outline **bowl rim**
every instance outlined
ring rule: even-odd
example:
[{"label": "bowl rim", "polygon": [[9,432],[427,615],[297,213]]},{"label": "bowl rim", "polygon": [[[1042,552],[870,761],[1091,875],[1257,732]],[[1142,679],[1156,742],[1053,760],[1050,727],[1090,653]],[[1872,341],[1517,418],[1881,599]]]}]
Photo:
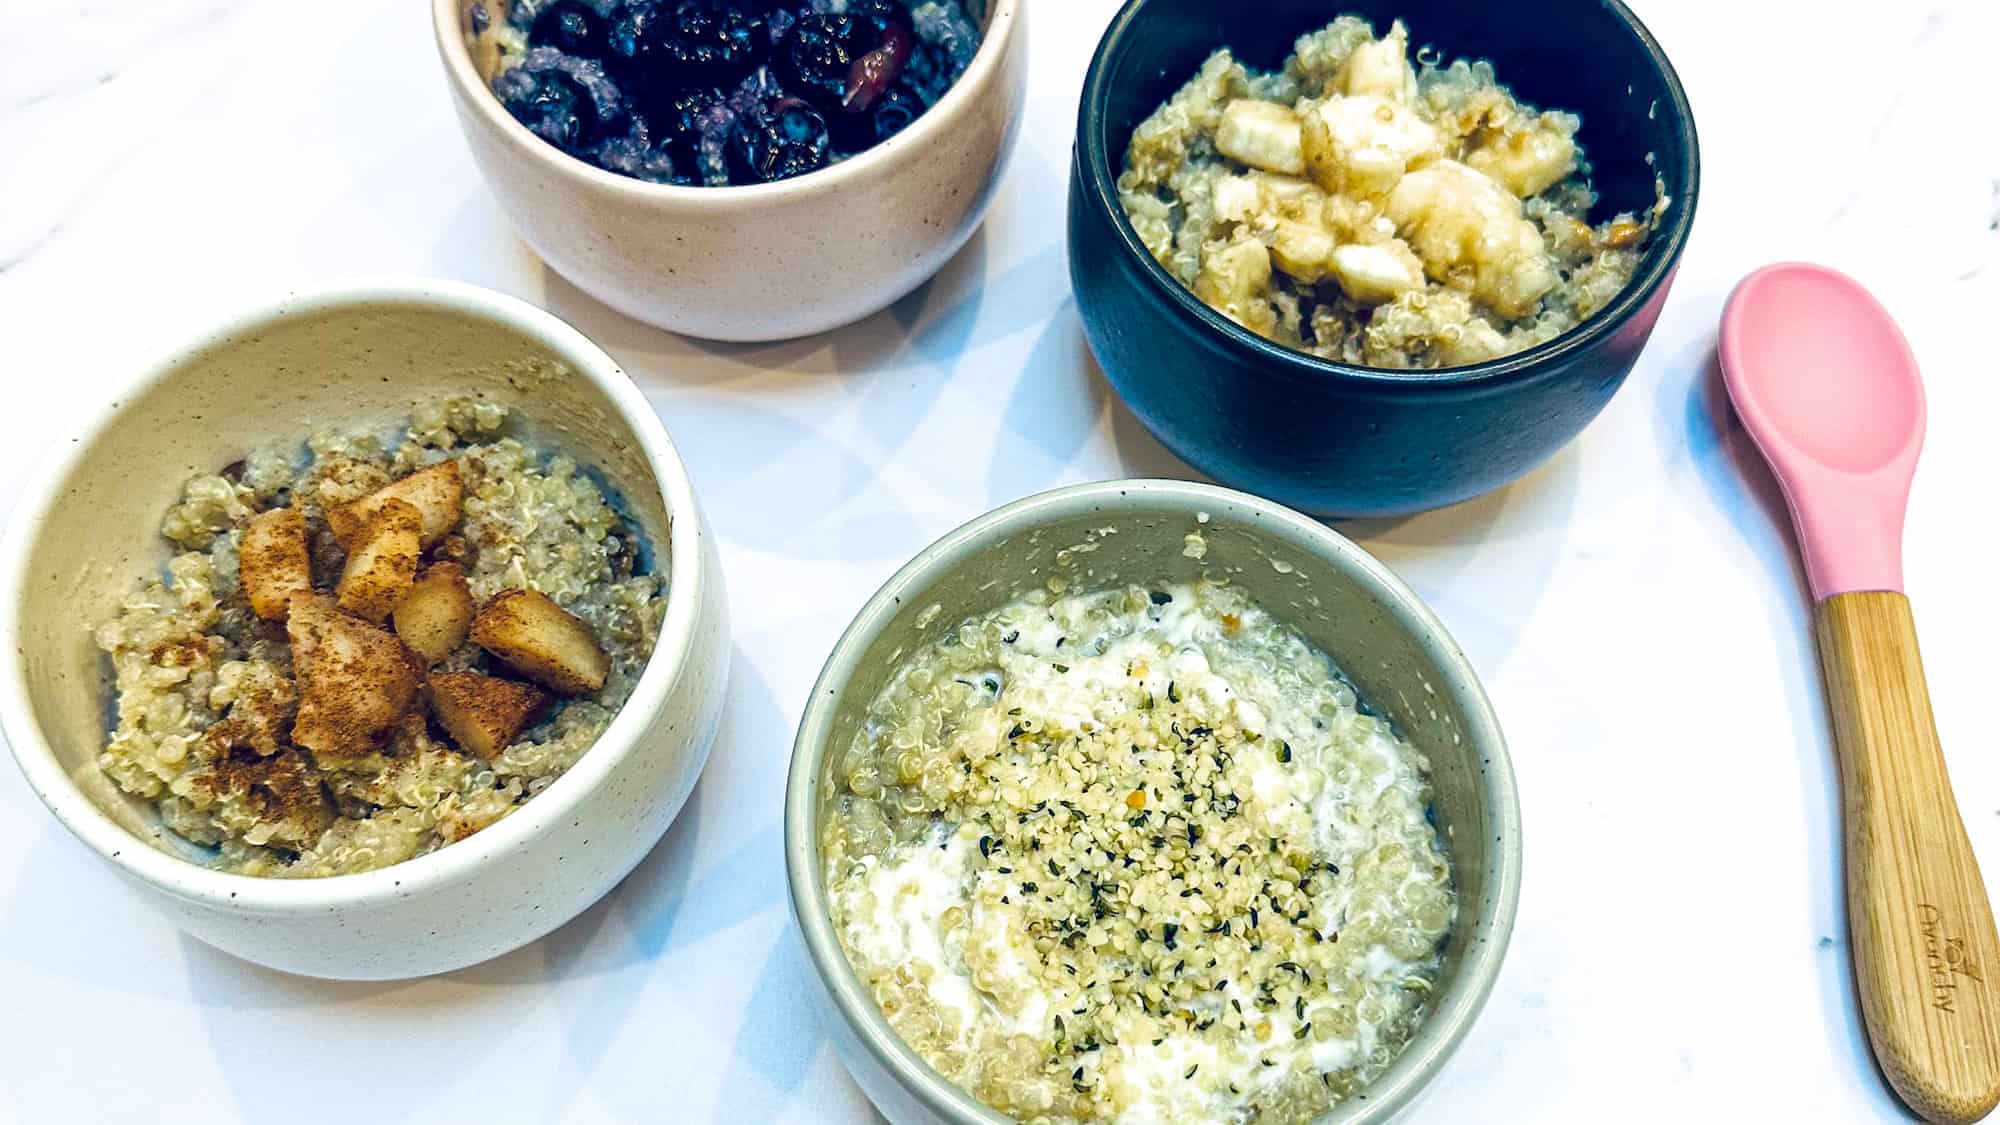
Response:
[{"label": "bowl rim", "polygon": [[1622,0],[1595,0],[1633,35],[1665,84],[1677,142],[1686,154],[1681,178],[1666,186],[1670,200],[1663,226],[1653,238],[1665,237],[1658,254],[1649,247],[1639,271],[1611,301],[1569,331],[1531,348],[1475,364],[1429,369],[1374,368],[1321,358],[1266,339],[1210,308],[1168,272],[1144,247],[1119,204],[1103,110],[1111,92],[1110,61],[1121,51],[1148,0],[1127,0],[1105,31],[1089,64],[1079,105],[1076,166],[1090,205],[1108,221],[1121,252],[1138,263],[1138,272],[1157,294],[1228,342],[1251,351],[1268,369],[1293,378],[1346,380],[1382,392],[1420,393],[1437,387],[1482,387],[1514,381],[1553,369],[1569,357],[1588,350],[1623,327],[1672,278],[1687,244],[1698,203],[1700,184],[1699,144],[1694,116],[1678,74],[1652,34]]},{"label": "bowl rim", "polygon": [[833,191],[884,163],[923,151],[932,135],[953,127],[1002,69],[1002,60],[1018,33],[1020,0],[987,0],[988,9],[979,46],[965,68],[940,99],[897,134],[839,162],[800,176],[763,184],[710,187],[652,183],[591,165],[538,137],[507,112],[479,74],[459,19],[464,0],[432,0],[433,32],[449,78],[464,103],[522,155],[573,182],[640,201],[692,204],[699,200],[718,205],[739,204],[749,206],[817,190]]},{"label": "bowl rim", "polygon": [[[108,403],[50,445],[61,454],[48,458],[24,494],[0,542],[0,727],[29,786],[63,825],[111,864],[146,884],[183,900],[240,913],[298,915],[380,905],[466,880],[572,813],[586,795],[613,777],[686,669],[707,584],[717,579],[706,572],[701,521],[691,482],[662,422],[637,386],[602,349],[564,321],[522,299],[465,283],[418,278],[361,278],[300,290],[228,318],[174,346],[116,385]],[[633,691],[599,739],[544,791],[499,822],[436,851],[371,871],[309,879],[288,879],[228,873],[170,854],[119,825],[85,793],[57,759],[35,716],[18,639],[30,557],[65,480],[131,403],[170,384],[181,371],[265,328],[335,310],[383,306],[412,307],[483,318],[535,341],[604,394],[652,469],[668,519],[667,609],[658,641]]]},{"label": "bowl rim", "polygon": [[1522,857],[1519,797],[1505,740],[1476,670],[1436,616],[1400,578],[1357,544],[1317,520],[1252,494],[1196,482],[1150,479],[1117,479],[1065,486],[1017,500],[967,522],[926,547],[879,588],[840,636],[811,692],[794,743],[786,786],[785,847],[790,905],[808,958],[835,1011],[876,1063],[933,1114],[955,1125],[1000,1125],[1007,1120],[940,1075],[903,1042],[867,995],[834,932],[819,870],[816,822],[820,771],[828,753],[834,705],[864,653],[920,589],[971,551],[1063,518],[1107,506],[1181,509],[1191,518],[1205,512],[1219,520],[1224,512],[1282,536],[1378,594],[1398,626],[1411,634],[1466,697],[1466,736],[1480,753],[1480,791],[1497,837],[1485,863],[1489,886],[1471,921],[1470,939],[1444,1004],[1427,1014],[1413,1041],[1363,1095],[1328,1109],[1314,1125],[1370,1125],[1388,1120],[1426,1089],[1475,1022],[1499,974],[1518,911]]}]

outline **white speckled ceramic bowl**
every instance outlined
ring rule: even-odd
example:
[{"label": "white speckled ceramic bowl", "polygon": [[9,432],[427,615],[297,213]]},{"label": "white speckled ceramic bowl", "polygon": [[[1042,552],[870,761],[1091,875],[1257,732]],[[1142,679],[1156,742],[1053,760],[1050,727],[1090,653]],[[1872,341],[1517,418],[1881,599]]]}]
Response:
[{"label": "white speckled ceramic bowl", "polygon": [[652,184],[599,169],[540,140],[500,106],[467,45],[469,11],[479,0],[432,0],[435,33],[456,110],[476,162],[503,209],[524,238],[549,265],[596,299],[636,319],[679,333],[727,341],[772,341],[826,331],[879,311],[929,278],[966,242],[985,216],[1019,125],[1025,90],[1026,48],[1021,0],[987,0],[983,45],[951,90],[904,131],[859,155],[806,176],[759,186],[704,188]]},{"label": "white speckled ceramic bowl", "polygon": [[[445,971],[497,956],[552,930],[606,893],[652,848],[683,805],[707,756],[719,715],[729,659],[725,597],[716,549],[677,454],[644,396],[605,353],[560,320],[513,298],[450,282],[391,282],[296,296],[218,327],[163,358],[116,395],[98,419],[66,440],[17,510],[0,551],[0,725],[29,784],[59,820],[197,938],[247,959],[290,972],[343,979],[403,978]],[[469,839],[383,870],[308,881],[230,875],[203,864],[206,853],[164,830],[150,805],[124,795],[96,767],[113,701],[107,665],[90,638],[142,576],[157,571],[172,553],[156,529],[189,476],[227,466],[253,447],[297,439],[324,425],[396,425],[417,401],[473,390],[519,408],[528,440],[602,471],[670,574],[662,638],[634,693],[596,745],[540,795]]]},{"label": "white speckled ceramic bowl", "polygon": [[[834,647],[804,712],[793,751],[784,817],[791,906],[819,987],[816,993],[833,1045],[863,1090],[892,1125],[1004,1125],[1005,1120],[930,1068],[893,1030],[851,967],[833,926],[825,891],[818,828],[839,747],[845,747],[903,655],[934,641],[972,614],[989,611],[1059,576],[1074,590],[1099,589],[1125,582],[1192,581],[1204,575],[1225,578],[1329,654],[1362,695],[1424,753],[1432,766],[1433,816],[1448,849],[1460,908],[1444,946],[1444,967],[1421,1027],[1400,1056],[1363,1093],[1323,1113],[1314,1125],[1380,1125],[1400,1115],[1437,1075],[1474,1023],[1500,971],[1518,905],[1522,857],[1520,812],[1505,740],[1471,665],[1434,615],[1382,564],[1329,528],[1268,500],[1195,482],[1116,480],[1070,486],[1017,501],[966,524],[924,550],[877,591]],[[1198,559],[1185,550],[1186,535],[1199,530],[1205,543]]]}]

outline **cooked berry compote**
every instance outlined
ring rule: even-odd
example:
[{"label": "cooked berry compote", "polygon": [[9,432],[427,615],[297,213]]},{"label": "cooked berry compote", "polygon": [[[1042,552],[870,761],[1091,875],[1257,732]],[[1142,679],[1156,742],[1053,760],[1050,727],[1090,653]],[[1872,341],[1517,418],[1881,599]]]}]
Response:
[{"label": "cooked berry compote", "polygon": [[751,185],[805,174],[871,147],[906,127],[949,89],[977,51],[981,32],[958,0],[514,0],[487,0],[473,10],[473,33],[496,61],[491,87],[509,112],[543,140],[596,166],[642,180],[693,186]]}]

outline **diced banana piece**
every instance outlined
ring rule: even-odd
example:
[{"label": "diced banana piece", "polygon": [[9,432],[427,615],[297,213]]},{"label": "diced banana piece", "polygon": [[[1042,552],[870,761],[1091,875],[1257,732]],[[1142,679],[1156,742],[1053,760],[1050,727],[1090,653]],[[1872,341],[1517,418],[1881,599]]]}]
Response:
[{"label": "diced banana piece", "polygon": [[1252,176],[1225,175],[1216,179],[1212,192],[1212,207],[1218,219],[1230,222],[1244,222],[1250,220],[1262,210],[1260,190]]},{"label": "diced banana piece", "polygon": [[1216,148],[1226,156],[1252,167],[1295,175],[1302,174],[1306,168],[1301,149],[1299,117],[1289,108],[1275,103],[1246,98],[1232,101],[1224,108],[1215,133]]},{"label": "diced banana piece", "polygon": [[1319,225],[1281,219],[1274,224],[1265,239],[1273,266],[1296,280],[1306,283],[1316,283],[1326,277],[1337,246],[1334,236]]},{"label": "diced banana piece", "polygon": [[1379,245],[1352,244],[1341,246],[1330,255],[1331,273],[1345,294],[1353,300],[1369,304],[1377,304],[1395,299],[1399,294],[1422,288],[1424,275],[1422,264],[1406,243],[1398,239]]},{"label": "diced banana piece", "polygon": [[1267,234],[1281,223],[1300,223],[1313,227],[1325,226],[1324,211],[1328,196],[1309,180],[1282,174],[1258,171],[1246,175],[1219,177],[1213,190],[1213,206],[1218,217],[1226,221],[1248,223],[1258,232]]},{"label": "diced banana piece", "polygon": [[1264,295],[1268,290],[1272,266],[1269,252],[1263,243],[1247,232],[1241,232],[1230,242],[1206,253],[1194,286],[1195,294],[1207,304],[1253,331],[1266,334],[1275,327],[1275,315]]},{"label": "diced banana piece", "polygon": [[1408,169],[1419,167],[1443,155],[1437,131],[1410,108],[1373,95],[1335,96],[1313,106],[1302,121],[1301,145],[1314,182],[1326,190],[1365,196],[1380,195],[1392,190]]},{"label": "diced banana piece", "polygon": [[1423,262],[1430,278],[1461,286],[1469,276],[1472,295],[1506,318],[1513,319],[1528,315],[1557,281],[1539,230],[1523,216],[1521,201],[1482,173],[1456,161],[1442,160],[1404,176],[1386,201],[1386,212]]},{"label": "diced banana piece", "polygon": [[1575,170],[1576,148],[1571,136],[1545,116],[1528,129],[1506,130],[1490,135],[1466,156],[1466,164],[1490,177],[1517,197],[1525,199],[1536,195],[1567,178]]},{"label": "diced banana piece", "polygon": [[1408,60],[1408,31],[1399,19],[1384,38],[1363,43],[1356,48],[1335,74],[1334,84],[1340,93],[1348,95],[1369,95],[1402,104],[1413,103],[1417,92],[1416,76]]},{"label": "diced banana piece", "polygon": [[1256,183],[1262,199],[1270,206],[1284,208],[1294,205],[1317,206],[1325,197],[1324,192],[1310,180],[1298,176],[1269,172],[1256,172],[1250,178]]}]

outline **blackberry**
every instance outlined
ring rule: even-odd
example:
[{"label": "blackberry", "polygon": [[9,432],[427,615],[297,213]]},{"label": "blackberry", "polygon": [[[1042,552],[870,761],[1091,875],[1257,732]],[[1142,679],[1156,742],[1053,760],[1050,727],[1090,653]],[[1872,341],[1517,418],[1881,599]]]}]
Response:
[{"label": "blackberry", "polygon": [[593,162],[604,169],[651,183],[700,183],[693,173],[694,167],[692,152],[677,154],[661,140],[659,134],[647,118],[634,114],[629,130],[625,134],[604,140],[593,153]]},{"label": "blackberry", "polygon": [[607,49],[605,18],[582,0],[558,0],[536,13],[529,31],[530,45],[551,47],[571,56],[596,59],[604,57]]},{"label": "blackberry", "polygon": [[719,87],[682,87],[655,98],[650,105],[649,117],[655,126],[656,134],[661,143],[693,146],[702,130],[702,117],[716,107],[726,105],[727,97]]},{"label": "blackberry", "polygon": [[832,144],[826,120],[809,104],[797,98],[784,98],[772,103],[765,111],[740,121],[735,143],[730,146],[733,171],[738,182],[768,182],[812,172],[826,165]]},{"label": "blackberry", "polygon": [[768,56],[771,46],[767,0],[629,0],[613,11],[608,38],[611,53],[630,78],[647,85],[664,87],[728,81],[756,67]]},{"label": "blackberry", "polygon": [[493,83],[496,95],[514,117],[545,140],[572,154],[583,155],[603,138],[624,130],[627,121],[621,92],[595,61],[569,57],[551,47],[536,47],[526,53],[521,64],[500,74]]},{"label": "blackberry", "polygon": [[848,13],[811,13],[801,17],[778,48],[774,66],[785,88],[828,112],[839,110],[846,95],[855,62],[878,45],[881,33],[870,24]]},{"label": "blackberry", "polygon": [[913,18],[909,8],[899,0],[850,0],[845,10],[865,22],[872,24],[880,32],[892,24],[898,24],[907,30],[913,27]]},{"label": "blackberry", "polygon": [[659,17],[661,5],[655,0],[634,0],[614,6],[607,19],[605,34],[607,64],[624,78],[636,78],[642,49],[641,45],[653,21]]},{"label": "blackberry", "polygon": [[568,152],[579,153],[597,140],[602,131],[602,124],[587,90],[573,78],[559,71],[550,71],[532,74],[517,69],[522,78],[501,92],[502,102],[514,117],[543,139]]}]

